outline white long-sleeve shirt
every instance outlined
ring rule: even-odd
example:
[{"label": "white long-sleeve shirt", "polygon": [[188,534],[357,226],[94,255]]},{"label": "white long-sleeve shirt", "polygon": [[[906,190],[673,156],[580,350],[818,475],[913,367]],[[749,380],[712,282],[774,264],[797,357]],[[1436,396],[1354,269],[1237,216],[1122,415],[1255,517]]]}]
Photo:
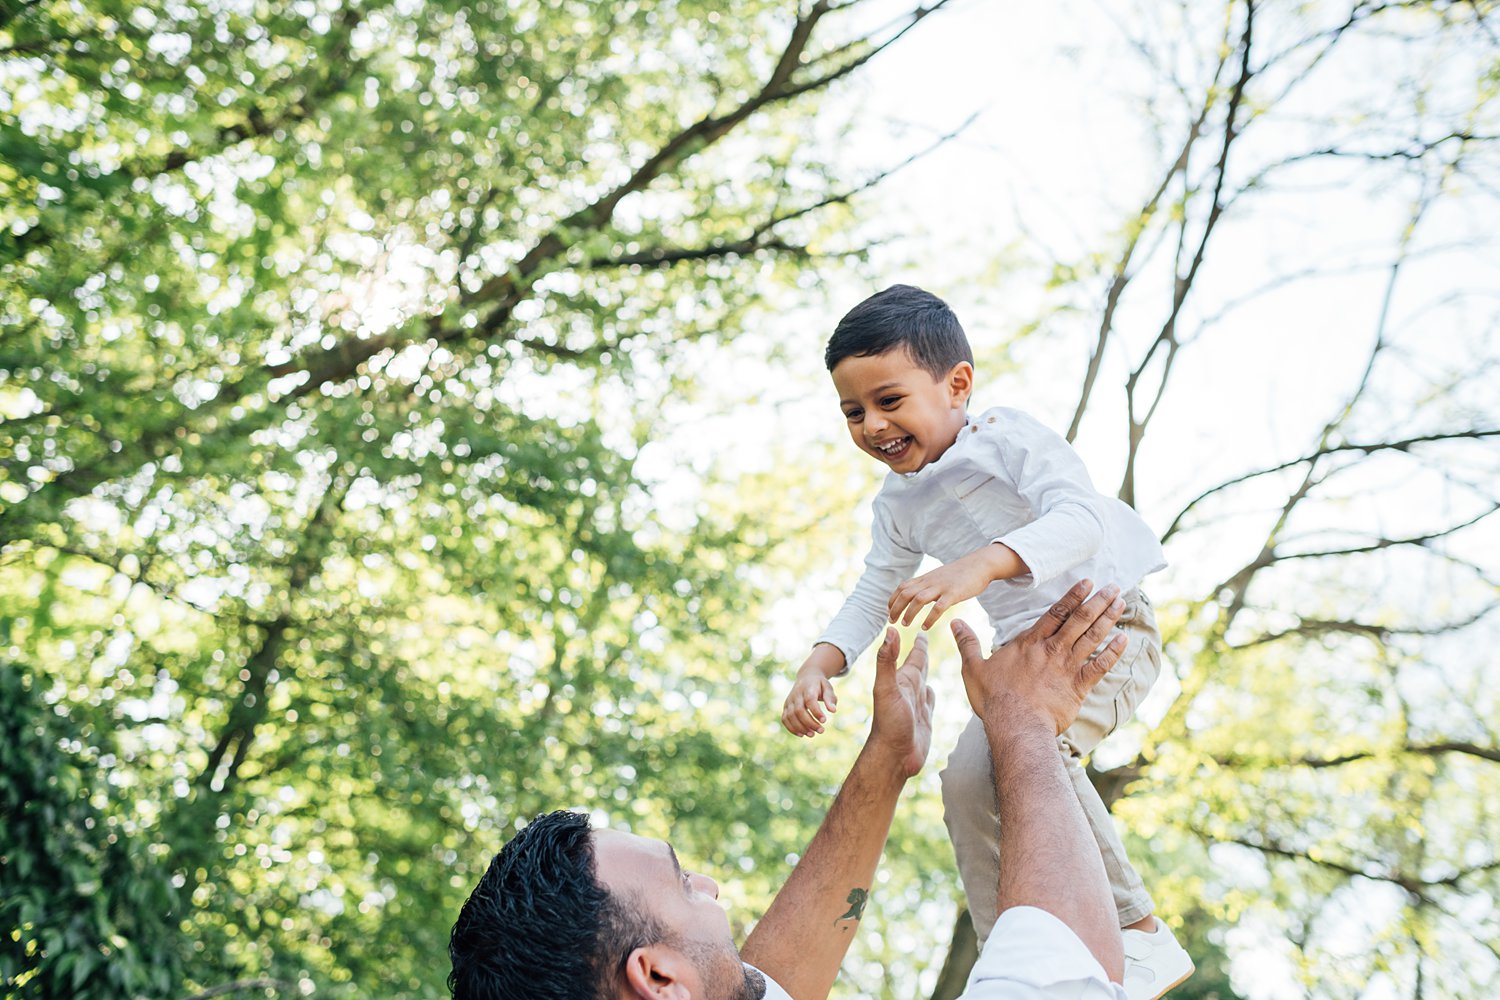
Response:
[{"label": "white long-sleeve shirt", "polygon": [[[1124,1000],[1126,995],[1120,985],[1111,982],[1100,964],[1073,931],[1052,913],[1033,907],[1015,907],[1002,912],[975,966],[960,1000]],[[791,1000],[782,988],[767,976],[766,1000]]]},{"label": "white long-sleeve shirt", "polygon": [[1030,570],[1029,574],[992,583],[978,598],[994,629],[996,645],[1008,641],[1037,619],[1080,578],[1089,578],[1097,588],[1113,582],[1126,591],[1166,564],[1157,537],[1134,510],[1120,500],[1097,493],[1081,460],[1062,437],[1022,411],[1001,407],[970,416],[954,443],[937,459],[913,474],[889,474],[873,502],[872,544],[859,582],[818,642],[829,642],[843,653],[847,666],[880,634],[888,619],[888,602],[897,585],[914,576],[925,553],[947,563],[997,541],[1013,549]]}]

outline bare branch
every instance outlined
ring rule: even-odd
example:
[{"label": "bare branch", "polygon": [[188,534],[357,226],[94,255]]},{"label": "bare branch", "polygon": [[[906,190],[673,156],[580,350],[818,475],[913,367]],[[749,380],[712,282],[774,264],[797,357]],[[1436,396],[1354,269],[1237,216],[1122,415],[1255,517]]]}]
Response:
[{"label": "bare branch", "polygon": [[[937,138],[934,142],[896,164],[877,173],[862,183],[824,197],[815,202],[793,210],[773,214],[741,240],[719,240],[698,248],[655,247],[625,255],[596,258],[590,261],[590,266],[600,268],[634,265],[661,266],[686,261],[702,260],[730,256],[747,256],[762,250],[780,251],[811,257],[825,255],[812,253],[805,245],[791,244],[779,239],[764,239],[777,227],[832,205],[847,203],[860,194],[872,189],[902,170],[931,154],[968,129],[979,116],[977,111],[954,129]],[[861,248],[850,252],[859,253],[868,248]]]},{"label": "bare branch", "polygon": [[1233,844],[1274,856],[1310,864],[1354,878],[1363,878],[1391,883],[1422,899],[1429,899],[1428,891],[1434,888],[1452,887],[1469,877],[1500,868],[1500,860],[1495,860],[1479,865],[1455,870],[1452,874],[1438,879],[1422,878],[1392,866],[1383,866],[1378,862],[1337,861],[1308,849],[1295,848],[1266,838],[1254,839],[1247,837],[1216,834],[1194,824],[1187,828],[1199,837],[1213,842]]},{"label": "bare branch", "polygon": [[[1070,443],[1075,440],[1090,399],[1113,326],[1114,317],[1122,295],[1134,276],[1130,269],[1140,238],[1155,215],[1161,201],[1175,178],[1186,171],[1193,146],[1200,136],[1203,125],[1214,103],[1213,97],[1218,75],[1208,89],[1207,96],[1196,119],[1191,123],[1188,134],[1177,157],[1165,173],[1160,183],[1137,215],[1131,232],[1116,264],[1107,291],[1097,339],[1090,356],[1081,393],[1065,437]],[[1225,60],[1220,60],[1220,69],[1225,65]]]},{"label": "bare branch", "polygon": [[1355,751],[1330,757],[1302,756],[1284,760],[1265,760],[1231,754],[1213,756],[1214,763],[1227,768],[1254,766],[1273,768],[1300,767],[1312,769],[1331,769],[1362,761],[1406,755],[1429,757],[1438,757],[1450,754],[1470,756],[1500,764],[1500,747],[1485,746],[1463,741],[1444,741],[1434,743]]},{"label": "bare branch", "polygon": [[1458,631],[1476,624],[1500,607],[1500,602],[1494,602],[1465,619],[1427,627],[1407,627],[1380,625],[1349,620],[1299,618],[1296,626],[1265,634],[1243,643],[1233,644],[1229,648],[1239,650],[1272,643],[1291,636],[1315,637],[1333,634],[1344,634],[1368,637],[1378,642],[1384,642],[1395,636],[1436,636]]},{"label": "bare branch", "polygon": [[1185,516],[1200,503],[1217,494],[1254,479],[1288,470],[1300,465],[1316,462],[1325,457],[1349,453],[1368,455],[1386,451],[1410,453],[1414,447],[1427,443],[1467,440],[1480,440],[1500,436],[1500,428],[1470,430],[1422,435],[1391,442],[1347,443],[1334,444],[1326,442],[1313,452],[1280,464],[1233,477],[1205,490],[1192,499],[1179,511],[1161,538],[1165,541],[1178,531]]},{"label": "bare branch", "polygon": [[[1238,112],[1243,102],[1246,88],[1253,74],[1251,59],[1255,5],[1254,0],[1246,0],[1244,24],[1239,44],[1240,58],[1239,72],[1231,91],[1227,106],[1209,211],[1186,273],[1178,272],[1171,309],[1156,340],[1127,380],[1126,387],[1129,433],[1125,472],[1118,495],[1125,503],[1134,504],[1136,459],[1148,425],[1164,396],[1178,346],[1175,331],[1178,317],[1204,260],[1209,242],[1226,206],[1222,197],[1228,171],[1228,159],[1232,145],[1243,130],[1238,120]],[[1142,418],[1136,419],[1135,392],[1140,379],[1158,349],[1166,347],[1167,353],[1153,399]],[[1187,232],[1184,218],[1182,233]]]}]

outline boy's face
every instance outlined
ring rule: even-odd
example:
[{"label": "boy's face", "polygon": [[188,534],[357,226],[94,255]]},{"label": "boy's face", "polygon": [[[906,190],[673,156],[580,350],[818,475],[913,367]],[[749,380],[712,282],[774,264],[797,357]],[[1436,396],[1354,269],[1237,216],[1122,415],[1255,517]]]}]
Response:
[{"label": "boy's face", "polygon": [[846,357],[837,363],[831,373],[853,442],[861,449],[901,474],[916,472],[940,456],[951,446],[965,422],[965,405],[972,389],[973,367],[962,361],[941,378],[935,378],[902,347],[879,355]]}]

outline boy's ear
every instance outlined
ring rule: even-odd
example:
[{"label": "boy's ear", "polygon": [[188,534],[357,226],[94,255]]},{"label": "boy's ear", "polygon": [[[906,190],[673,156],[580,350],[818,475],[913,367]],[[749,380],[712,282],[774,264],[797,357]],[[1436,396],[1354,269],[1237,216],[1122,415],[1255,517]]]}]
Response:
[{"label": "boy's ear", "polygon": [[969,361],[960,361],[950,371],[947,378],[951,401],[956,405],[963,405],[967,402],[972,392],[974,380],[974,367]]},{"label": "boy's ear", "polygon": [[683,955],[662,943],[636,948],[626,959],[622,983],[623,995],[635,1000],[691,1000],[690,990],[685,978],[691,967]]}]

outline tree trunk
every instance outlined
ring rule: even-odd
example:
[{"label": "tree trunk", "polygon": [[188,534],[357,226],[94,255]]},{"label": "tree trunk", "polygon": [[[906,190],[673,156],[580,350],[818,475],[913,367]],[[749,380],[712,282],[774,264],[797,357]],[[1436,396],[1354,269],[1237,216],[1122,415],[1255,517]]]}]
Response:
[{"label": "tree trunk", "polygon": [[962,993],[970,972],[978,957],[978,944],[971,917],[967,907],[961,907],[958,912],[951,938],[950,948],[937,981],[931,1000],[956,1000]]}]

